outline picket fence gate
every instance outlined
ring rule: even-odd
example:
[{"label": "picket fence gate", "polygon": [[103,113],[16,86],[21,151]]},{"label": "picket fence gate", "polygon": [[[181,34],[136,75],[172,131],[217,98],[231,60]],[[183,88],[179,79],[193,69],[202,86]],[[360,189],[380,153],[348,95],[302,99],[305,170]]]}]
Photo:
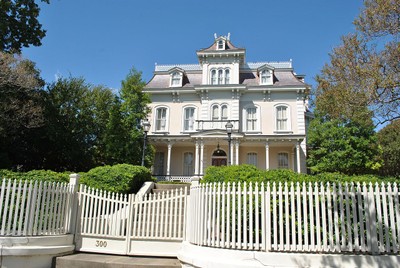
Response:
[{"label": "picket fence gate", "polygon": [[194,245],[241,250],[272,251],[286,252],[333,253],[399,254],[400,249],[400,204],[398,185],[389,183],[373,184],[348,183],[342,184],[305,183],[263,184],[214,183],[204,184],[191,188],[191,201],[188,218],[188,241]]},{"label": "picket fence gate", "polygon": [[0,236],[40,236],[61,235],[70,233],[71,207],[74,194],[74,189],[72,185],[65,183],[46,182],[15,180],[11,180],[3,179],[1,184],[0,193]]},{"label": "picket fence gate", "polygon": [[182,242],[185,238],[187,202],[189,197],[186,188],[155,194],[148,194],[142,197],[133,195],[119,194],[100,190],[81,185],[79,193],[79,200],[78,221],[76,239],[76,250],[80,251],[115,254],[140,255],[165,256],[176,256]]}]

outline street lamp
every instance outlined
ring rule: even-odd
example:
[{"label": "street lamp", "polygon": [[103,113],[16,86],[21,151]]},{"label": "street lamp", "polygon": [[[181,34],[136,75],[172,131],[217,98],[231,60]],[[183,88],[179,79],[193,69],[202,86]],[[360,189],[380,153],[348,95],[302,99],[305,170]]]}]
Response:
[{"label": "street lamp", "polygon": [[231,137],[233,126],[233,125],[229,120],[228,123],[225,125],[228,136],[228,166],[232,165],[231,164],[231,141],[232,141]]},{"label": "street lamp", "polygon": [[149,130],[151,125],[150,124],[147,119],[142,121],[142,125],[144,134],[143,148],[142,155],[142,159],[141,166],[144,166],[145,155],[147,143],[147,134]]}]

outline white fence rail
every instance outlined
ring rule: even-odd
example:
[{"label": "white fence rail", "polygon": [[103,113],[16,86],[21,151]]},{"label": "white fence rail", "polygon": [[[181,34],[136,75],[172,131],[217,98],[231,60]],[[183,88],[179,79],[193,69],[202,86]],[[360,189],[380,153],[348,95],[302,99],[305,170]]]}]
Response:
[{"label": "white fence rail", "polygon": [[69,184],[63,183],[57,183],[9,180],[3,179],[0,191],[0,236],[27,236],[50,235],[56,235],[65,234],[70,232],[71,208],[72,203],[73,189]]},{"label": "white fence rail", "polygon": [[296,252],[337,252],[390,253],[398,253],[400,242],[400,213],[398,184],[361,184],[357,183],[324,185],[315,183],[295,184],[291,183],[243,185],[224,183],[222,184],[206,184],[192,187],[189,213],[188,240],[196,245],[247,250],[279,251]]}]

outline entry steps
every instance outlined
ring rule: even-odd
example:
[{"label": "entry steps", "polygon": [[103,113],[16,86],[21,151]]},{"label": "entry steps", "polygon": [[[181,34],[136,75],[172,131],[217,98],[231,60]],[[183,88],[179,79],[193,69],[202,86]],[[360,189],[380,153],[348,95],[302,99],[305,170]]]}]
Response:
[{"label": "entry steps", "polygon": [[184,188],[186,187],[187,189],[187,193],[190,194],[190,183],[180,183],[182,184],[174,183],[169,184],[167,183],[155,183],[155,187],[153,188],[152,193],[157,194],[157,193],[161,193],[167,191]]},{"label": "entry steps", "polygon": [[138,268],[157,267],[172,268],[183,267],[177,258],[163,257],[147,257],[129,256],[111,255],[103,254],[81,253],[69,255],[56,258],[55,264],[55,268],[123,268]]}]

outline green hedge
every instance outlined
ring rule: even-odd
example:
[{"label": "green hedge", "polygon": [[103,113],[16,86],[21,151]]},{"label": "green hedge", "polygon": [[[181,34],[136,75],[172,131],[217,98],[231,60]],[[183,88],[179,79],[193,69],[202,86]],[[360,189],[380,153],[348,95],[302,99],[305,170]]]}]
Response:
[{"label": "green hedge", "polygon": [[52,182],[69,182],[69,172],[65,172],[61,173],[48,170],[34,170],[26,172],[14,172],[9,170],[1,169],[0,172],[0,179],[5,179],[29,180],[47,181]]},{"label": "green hedge", "polygon": [[150,170],[144,167],[140,166],[135,166],[127,164],[119,164],[112,166],[103,166],[94,168],[85,173],[81,173],[81,183],[91,187],[96,188],[103,190],[121,193],[136,193],[141,187],[145,181],[153,181]]},{"label": "green hedge", "polygon": [[[90,187],[120,193],[136,193],[141,187],[145,181],[155,181],[151,176],[150,170],[144,167],[125,164],[119,164],[112,166],[103,166],[94,168],[85,173],[79,173],[80,177],[80,183],[84,184]],[[27,172],[15,172],[3,169],[0,169],[0,178],[23,180],[34,180],[54,182],[69,182],[69,176],[73,172],[65,172],[61,173],[47,170],[34,170]]]},{"label": "green hedge", "polygon": [[327,183],[350,182],[400,182],[400,178],[386,177],[382,177],[371,175],[367,175],[351,176],[338,173],[323,173],[315,175],[300,174],[287,169],[273,170],[261,170],[252,165],[238,165],[234,166],[222,166],[218,167],[212,166],[207,168],[204,176],[201,182],[279,182],[291,181],[296,182],[323,182]]}]

